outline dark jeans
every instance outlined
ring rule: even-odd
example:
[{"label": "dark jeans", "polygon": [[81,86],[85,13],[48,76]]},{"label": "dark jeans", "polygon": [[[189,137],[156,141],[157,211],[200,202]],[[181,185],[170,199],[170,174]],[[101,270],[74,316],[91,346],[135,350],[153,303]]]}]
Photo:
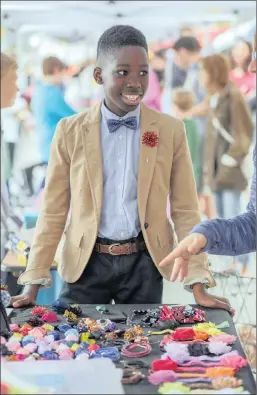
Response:
[{"label": "dark jeans", "polygon": [[[64,283],[64,285],[59,298],[69,303],[90,304],[110,304],[113,299],[116,304],[152,304],[156,303],[160,304],[162,301],[163,279],[153,262],[147,250],[128,255],[114,256],[93,251],[92,255],[84,271],[78,281],[74,283]],[[109,245],[118,242],[113,240],[103,239],[98,239],[97,242]],[[123,244],[128,241],[122,241]]]}]

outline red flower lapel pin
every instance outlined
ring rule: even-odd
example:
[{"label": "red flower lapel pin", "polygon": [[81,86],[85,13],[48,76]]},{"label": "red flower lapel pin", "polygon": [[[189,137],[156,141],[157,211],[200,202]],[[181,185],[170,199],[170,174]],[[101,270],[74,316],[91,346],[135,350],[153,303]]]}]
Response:
[{"label": "red flower lapel pin", "polygon": [[154,132],[146,131],[148,132],[145,132],[142,138],[142,142],[143,144],[152,148],[156,146],[157,146],[159,139],[156,133]]}]

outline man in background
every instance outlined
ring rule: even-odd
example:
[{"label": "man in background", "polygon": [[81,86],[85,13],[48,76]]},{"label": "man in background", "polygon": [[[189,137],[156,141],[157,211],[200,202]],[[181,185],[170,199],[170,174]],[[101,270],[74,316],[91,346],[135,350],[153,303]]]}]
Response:
[{"label": "man in background", "polygon": [[163,111],[169,114],[173,114],[171,106],[171,93],[173,89],[178,88],[184,87],[186,81],[188,76],[189,71],[193,65],[197,63],[200,58],[201,46],[197,39],[192,36],[182,36],[175,42],[171,50],[167,52],[167,59],[165,71],[164,84],[164,88],[162,98],[162,111]]}]

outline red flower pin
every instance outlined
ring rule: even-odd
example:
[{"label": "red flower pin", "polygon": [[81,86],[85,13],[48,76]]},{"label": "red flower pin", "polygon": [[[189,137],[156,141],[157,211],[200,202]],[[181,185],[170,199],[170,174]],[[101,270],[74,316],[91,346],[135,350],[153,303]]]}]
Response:
[{"label": "red flower pin", "polygon": [[142,138],[142,142],[143,144],[152,148],[156,146],[157,146],[159,138],[158,137],[156,133],[154,132],[146,131],[148,132],[145,132]]}]

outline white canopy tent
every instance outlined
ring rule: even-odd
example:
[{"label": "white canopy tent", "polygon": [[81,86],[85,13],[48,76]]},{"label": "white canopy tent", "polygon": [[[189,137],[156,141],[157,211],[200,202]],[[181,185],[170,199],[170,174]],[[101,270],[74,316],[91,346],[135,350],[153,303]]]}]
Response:
[{"label": "white canopy tent", "polygon": [[129,24],[141,29],[150,41],[164,38],[173,33],[180,25],[229,21],[233,23],[251,18],[255,13],[256,1],[211,1],[207,2],[197,1],[39,1],[35,2],[25,1],[1,1],[1,18],[4,25],[20,32],[44,32],[67,39],[75,40],[82,36],[94,44],[105,29],[114,24]]}]

